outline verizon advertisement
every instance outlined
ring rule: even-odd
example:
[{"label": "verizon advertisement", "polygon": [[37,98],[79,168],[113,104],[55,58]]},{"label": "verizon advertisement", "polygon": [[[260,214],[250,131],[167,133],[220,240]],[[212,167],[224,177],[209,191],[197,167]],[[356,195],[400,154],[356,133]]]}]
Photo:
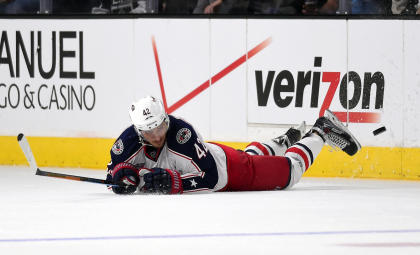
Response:
[{"label": "verizon advertisement", "polygon": [[[365,70],[359,68],[351,69],[349,63],[348,46],[345,21],[338,21],[332,22],[328,20],[305,21],[273,21],[269,22],[263,21],[249,22],[249,33],[257,36],[271,36],[272,42],[256,61],[250,61],[248,75],[249,83],[248,104],[249,121],[257,123],[298,124],[302,119],[312,123],[328,109],[332,109],[342,121],[353,123],[379,123],[381,119],[381,111],[384,107],[385,77],[384,73],[392,74],[391,69],[375,64],[373,60]],[[276,33],[272,32],[271,26],[276,26]],[[360,58],[360,62],[365,62],[366,58]]]},{"label": "verizon advertisement", "polygon": [[[416,146],[420,141],[419,132],[414,131],[418,125],[420,103],[414,95],[420,94],[420,57],[418,44],[420,37],[416,31],[419,21],[385,20],[324,20],[212,19],[52,20],[32,20],[0,20],[0,122],[0,135],[16,135],[19,131],[33,136],[116,137],[129,123],[127,108],[133,100],[150,94],[162,98],[168,113],[184,118],[196,127],[207,140],[226,141],[247,141],[277,136],[287,128],[304,120],[310,125],[329,108],[359,137],[364,145],[393,146]],[[372,134],[372,130],[383,125],[389,130],[382,135],[379,141]]]}]

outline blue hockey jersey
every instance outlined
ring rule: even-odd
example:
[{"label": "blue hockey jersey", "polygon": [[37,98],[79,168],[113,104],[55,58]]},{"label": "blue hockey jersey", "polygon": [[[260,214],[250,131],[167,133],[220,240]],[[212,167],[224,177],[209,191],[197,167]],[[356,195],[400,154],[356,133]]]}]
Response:
[{"label": "blue hockey jersey", "polygon": [[170,115],[169,128],[167,132],[165,145],[161,148],[157,149],[146,143],[142,142],[133,125],[130,126],[118,137],[111,150],[111,161],[108,165],[108,170],[107,181],[112,178],[110,172],[116,165],[122,162],[130,163],[134,165],[138,168],[152,168],[156,167],[160,168],[176,170],[180,173],[183,185],[184,193],[204,191],[217,191],[223,189],[227,184],[227,170],[226,155],[222,148],[214,144],[204,142],[201,136],[190,124],[183,120]]}]

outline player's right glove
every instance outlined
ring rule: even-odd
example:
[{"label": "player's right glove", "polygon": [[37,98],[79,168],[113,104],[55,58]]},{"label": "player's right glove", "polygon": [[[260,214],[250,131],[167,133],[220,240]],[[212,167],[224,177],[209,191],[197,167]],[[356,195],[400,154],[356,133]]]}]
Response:
[{"label": "player's right glove", "polygon": [[112,183],[119,186],[112,186],[113,192],[117,194],[131,194],[135,192],[140,182],[139,174],[139,170],[134,165],[127,163],[123,162],[116,165],[112,171]]}]

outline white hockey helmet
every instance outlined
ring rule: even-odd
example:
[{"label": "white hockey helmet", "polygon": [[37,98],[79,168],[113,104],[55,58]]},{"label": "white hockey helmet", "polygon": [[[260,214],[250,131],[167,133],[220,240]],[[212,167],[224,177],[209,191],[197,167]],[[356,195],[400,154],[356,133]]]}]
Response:
[{"label": "white hockey helmet", "polygon": [[129,110],[129,114],[132,122],[138,133],[141,135],[141,131],[146,131],[151,130],[158,127],[164,120],[169,128],[169,119],[164,107],[161,101],[151,96],[147,96],[142,98],[137,101],[133,102]]}]

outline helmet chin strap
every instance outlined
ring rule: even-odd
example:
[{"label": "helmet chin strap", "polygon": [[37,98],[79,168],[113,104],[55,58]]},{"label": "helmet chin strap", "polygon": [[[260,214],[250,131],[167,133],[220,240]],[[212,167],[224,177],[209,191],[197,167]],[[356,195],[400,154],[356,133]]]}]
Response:
[{"label": "helmet chin strap", "polygon": [[134,128],[136,132],[139,137],[139,143],[141,144],[150,143],[148,142],[147,142],[139,130],[133,125],[133,129]]}]

